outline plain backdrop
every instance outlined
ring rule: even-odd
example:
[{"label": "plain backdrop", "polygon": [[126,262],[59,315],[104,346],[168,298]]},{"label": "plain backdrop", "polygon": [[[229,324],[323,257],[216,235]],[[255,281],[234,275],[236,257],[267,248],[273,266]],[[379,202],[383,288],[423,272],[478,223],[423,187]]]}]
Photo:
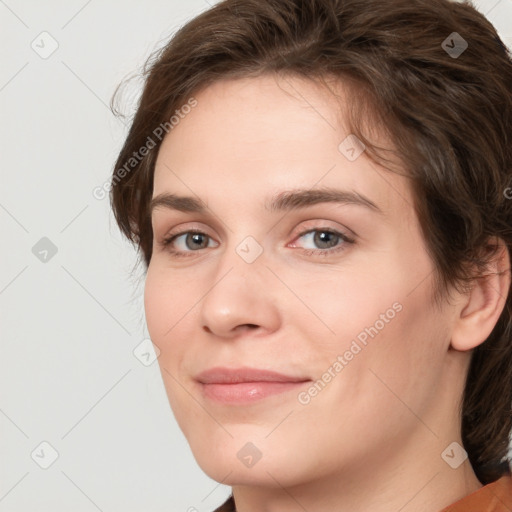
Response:
[{"label": "plain backdrop", "polygon": [[[187,21],[211,6],[206,0],[101,1],[97,0],[0,0],[0,39],[1,47],[0,88],[0,173],[0,222],[2,238],[0,281],[0,512],[95,512],[176,512],[210,511],[223,502],[231,489],[208,478],[198,467],[168,405],[158,365],[148,351],[143,306],[143,275],[131,273],[137,253],[120,235],[109,208],[108,197],[98,199],[92,192],[108,181],[128,126],[112,115],[108,105],[116,87],[126,76],[138,71],[148,56]],[[484,0],[474,3],[496,27],[507,45],[512,46],[512,0]],[[126,88],[124,110],[130,114],[139,91],[136,84]]]}]

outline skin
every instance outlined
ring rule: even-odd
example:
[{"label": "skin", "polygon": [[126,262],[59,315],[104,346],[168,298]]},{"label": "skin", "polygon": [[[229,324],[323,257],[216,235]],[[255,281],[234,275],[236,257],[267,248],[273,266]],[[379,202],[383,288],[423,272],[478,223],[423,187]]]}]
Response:
[{"label": "skin", "polygon": [[[150,337],[161,352],[158,359],[170,405],[200,467],[212,478],[232,487],[237,508],[240,512],[344,511],[436,512],[481,487],[467,459],[453,470],[440,455],[453,441],[462,445],[458,410],[471,350],[486,339],[500,316],[510,281],[508,273],[477,282],[469,294],[455,293],[438,308],[432,304],[434,266],[427,253],[416,215],[408,179],[373,164],[364,153],[351,162],[337,148],[348,135],[339,109],[345,102],[341,83],[338,99],[315,83],[295,77],[265,77],[218,81],[195,96],[199,104],[165,137],[156,162],[153,198],[165,192],[198,198],[208,207],[207,214],[187,213],[161,207],[153,211],[154,246],[145,286],[145,310]],[[244,405],[225,405],[206,398],[193,376],[213,366],[264,368],[317,381],[331,368],[331,381],[306,404],[299,402],[297,389]],[[267,212],[263,205],[268,196],[287,189],[331,187],[362,193],[377,205],[382,214],[360,205],[324,203],[289,212]],[[336,374],[332,364],[350,348],[352,341],[398,302],[402,309]],[[352,245],[334,237],[333,245],[344,250],[327,254],[307,254],[308,248],[326,253],[330,246],[302,232],[329,229],[354,237]],[[184,236],[174,241],[174,248],[188,254],[178,258],[160,244],[167,235],[197,228],[207,236],[198,242]],[[251,235],[264,252],[250,264],[236,252],[238,244]],[[248,468],[236,455],[248,441],[262,453],[260,461]],[[506,249],[496,258],[495,269],[510,268]],[[300,390],[309,392],[311,381]]]}]

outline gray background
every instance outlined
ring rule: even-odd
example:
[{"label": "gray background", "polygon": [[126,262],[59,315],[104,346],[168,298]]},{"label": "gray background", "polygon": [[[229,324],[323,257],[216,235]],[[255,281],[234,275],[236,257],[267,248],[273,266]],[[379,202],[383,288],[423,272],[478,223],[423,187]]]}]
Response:
[{"label": "gray background", "polygon": [[[139,69],[148,55],[186,21],[209,7],[207,0],[98,1],[72,1],[0,0],[0,38],[2,61],[0,69],[1,160],[0,221],[3,245],[0,275],[0,512],[51,511],[210,511],[225,499],[230,490],[205,476],[195,462],[169,408],[157,363],[147,351],[143,303],[143,275],[129,276],[137,256],[129,244],[121,238],[109,209],[108,198],[96,199],[92,191],[107,182],[128,127],[110,114],[108,104],[118,82]],[[507,44],[512,48],[512,0],[482,0],[475,4],[493,23]],[[138,91],[136,82],[126,89],[123,110],[131,114]]]}]

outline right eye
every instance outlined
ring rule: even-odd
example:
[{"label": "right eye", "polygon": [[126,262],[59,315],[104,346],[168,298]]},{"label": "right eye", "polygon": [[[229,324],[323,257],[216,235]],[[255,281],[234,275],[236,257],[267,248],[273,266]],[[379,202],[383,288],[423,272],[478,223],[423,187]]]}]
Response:
[{"label": "right eye", "polygon": [[[192,253],[208,247],[208,240],[213,241],[210,237],[204,233],[198,230],[189,230],[169,235],[163,239],[160,245],[173,255],[179,257],[188,256]],[[177,249],[176,250],[175,245],[182,246]]]}]

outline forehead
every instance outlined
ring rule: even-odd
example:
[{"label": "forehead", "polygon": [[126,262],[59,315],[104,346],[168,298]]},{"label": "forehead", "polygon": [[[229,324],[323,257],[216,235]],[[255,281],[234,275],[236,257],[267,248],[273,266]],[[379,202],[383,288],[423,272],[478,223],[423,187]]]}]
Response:
[{"label": "forehead", "polygon": [[192,150],[200,147],[203,151],[224,161],[245,161],[247,167],[251,160],[265,161],[269,159],[266,154],[274,158],[282,155],[289,159],[299,159],[301,155],[294,152],[305,144],[309,147],[318,146],[317,136],[319,132],[330,138],[324,142],[323,153],[329,145],[334,145],[341,134],[334,103],[318,85],[295,78],[279,78],[272,76],[218,81],[196,95],[197,106],[174,127],[164,141],[162,151],[173,152],[173,148],[181,150],[180,161],[184,161],[186,157],[193,158],[201,157]]},{"label": "forehead", "polygon": [[[218,81],[195,95],[198,104],[174,126],[161,145],[156,163],[153,196],[170,191],[188,195],[194,194],[206,199],[221,191],[242,206],[252,199],[259,201],[273,192],[294,187],[311,188],[316,185],[328,187],[342,187],[348,190],[358,190],[381,204],[383,210],[389,209],[396,200],[409,194],[405,183],[395,183],[392,192],[386,182],[401,181],[367,158],[364,152],[357,158],[353,159],[354,152],[347,154],[347,147],[354,143],[343,114],[349,99],[343,87],[336,87],[336,96],[320,84],[296,77],[267,76]],[[387,178],[383,180],[381,174],[387,172]],[[355,151],[362,149],[356,142]],[[397,197],[397,189],[403,189]]]}]

